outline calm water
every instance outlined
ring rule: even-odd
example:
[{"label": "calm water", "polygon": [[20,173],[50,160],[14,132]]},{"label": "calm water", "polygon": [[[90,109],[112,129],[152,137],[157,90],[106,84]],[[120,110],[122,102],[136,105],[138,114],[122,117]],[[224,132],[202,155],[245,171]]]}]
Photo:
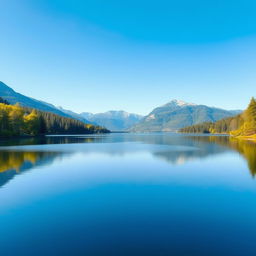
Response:
[{"label": "calm water", "polygon": [[53,137],[34,139],[12,140],[1,141],[0,151],[0,255],[6,256],[71,255],[116,255],[120,256],[133,255],[180,255],[213,256],[220,255],[231,256],[236,255],[247,256],[256,255],[256,181],[254,177],[256,173],[256,144],[248,141],[239,141],[223,136],[190,136],[167,134],[108,134],[110,135]]}]

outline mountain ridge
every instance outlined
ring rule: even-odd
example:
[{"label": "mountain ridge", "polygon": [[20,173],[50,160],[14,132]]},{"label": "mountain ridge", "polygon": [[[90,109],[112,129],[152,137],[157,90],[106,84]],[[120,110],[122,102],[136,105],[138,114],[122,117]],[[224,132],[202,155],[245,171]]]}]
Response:
[{"label": "mountain ridge", "polygon": [[[106,125],[110,129],[116,131],[122,131],[126,130],[132,126],[139,121],[143,117],[139,115],[131,113],[121,110],[115,111],[117,110],[112,110],[102,113],[93,114],[88,112],[76,113],[70,110],[65,109],[61,107],[57,107],[50,103],[49,103],[29,97],[17,92],[13,89],[4,83],[5,82],[0,81],[0,97],[1,97],[12,105],[19,103],[22,107],[26,107],[36,109],[41,111],[50,112],[61,116],[75,119],[80,121],[86,124],[98,125],[102,126]],[[88,115],[88,119],[86,118]]]},{"label": "mountain ridge", "polygon": [[200,105],[193,103],[189,103],[182,100],[173,99],[165,104],[155,108],[146,116],[127,112],[122,110],[111,110],[101,113],[94,114],[89,112],[76,113],[70,110],[65,109],[61,107],[57,107],[52,104],[26,96],[17,92],[7,85],[0,81],[0,97],[12,104],[18,103],[24,107],[34,108],[42,111],[49,112],[65,117],[72,118],[81,121],[86,124],[90,124],[103,126],[112,131],[150,132],[159,131],[177,131],[184,127],[204,122],[214,122],[224,118],[236,115],[243,111],[237,110],[225,110],[220,108],[207,106],[202,104]]},{"label": "mountain ridge", "polygon": [[99,125],[103,126],[112,131],[125,131],[140,121],[140,120],[144,117],[138,114],[131,113],[121,110],[110,110],[102,113],[98,113],[94,114],[89,112],[81,112],[83,113],[79,114],[88,120]]},{"label": "mountain ridge", "polygon": [[136,132],[157,132],[164,131],[175,132],[184,127],[192,125],[199,123],[210,121],[214,122],[223,118],[229,117],[234,115],[242,111],[236,110],[225,110],[220,108],[205,106],[207,105],[199,105],[192,103],[188,103],[184,101],[174,99],[167,103],[161,106],[154,109],[147,115],[137,124],[134,125],[129,131]]},{"label": "mountain ridge", "polygon": [[27,107],[37,109],[42,111],[49,112],[65,117],[73,118],[72,116],[67,114],[63,112],[53,105],[49,103],[29,97],[17,92],[10,87],[4,83],[0,81],[0,97],[7,101],[11,104],[13,105],[18,103],[23,107]]}]

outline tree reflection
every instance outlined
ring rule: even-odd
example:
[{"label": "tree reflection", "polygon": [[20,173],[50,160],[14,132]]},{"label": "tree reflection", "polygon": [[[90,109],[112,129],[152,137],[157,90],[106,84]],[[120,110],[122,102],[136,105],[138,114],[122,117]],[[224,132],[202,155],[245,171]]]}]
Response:
[{"label": "tree reflection", "polygon": [[242,156],[245,158],[248,164],[248,167],[253,177],[256,175],[256,142],[252,140],[246,140],[225,136],[191,136],[190,139],[208,143],[215,143],[222,146],[229,148],[236,151]]},{"label": "tree reflection", "polygon": [[32,168],[36,166],[38,166],[51,163],[54,159],[60,155],[62,153],[56,152],[35,152],[13,151],[0,151],[0,187],[4,185],[15,176]]},{"label": "tree reflection", "polygon": [[[51,163],[55,159],[60,155],[73,153],[79,151],[85,154],[93,152],[102,153],[109,155],[126,154],[136,151],[145,151],[149,152],[156,157],[173,164],[180,164],[197,159],[224,153],[230,150],[236,151],[247,160],[249,169],[253,177],[256,176],[256,143],[252,141],[241,140],[224,136],[190,136],[167,134],[156,134],[144,135],[136,134],[129,134],[106,136],[90,136],[86,137],[80,136],[64,136],[37,138],[30,138],[18,141],[7,140],[1,142],[2,148],[0,148],[0,187],[7,183],[11,179],[15,176],[34,167]],[[43,151],[43,147],[40,151],[34,151],[31,149],[18,148],[23,150],[16,151],[17,147],[8,147],[14,145],[66,144],[73,144],[72,147],[62,145]],[[134,142],[137,144],[129,143],[123,142]],[[138,144],[142,147],[133,146]],[[76,142],[80,145],[75,146]],[[92,145],[84,145],[88,143]]]}]

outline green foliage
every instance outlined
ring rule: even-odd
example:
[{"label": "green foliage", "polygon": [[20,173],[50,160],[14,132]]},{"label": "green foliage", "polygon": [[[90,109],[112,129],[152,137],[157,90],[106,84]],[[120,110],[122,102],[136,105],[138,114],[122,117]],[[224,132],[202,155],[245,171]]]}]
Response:
[{"label": "green foliage", "polygon": [[241,115],[236,115],[238,116],[226,118],[218,121],[214,123],[215,122],[207,122],[191,126],[190,126],[180,129],[180,132],[187,133],[217,133],[219,134],[228,133],[233,130],[238,128],[243,121],[241,118]]},{"label": "green foliage", "polygon": [[52,113],[39,111],[34,109],[24,108],[18,105],[8,105],[4,103],[0,103],[0,136],[14,136],[27,135],[52,134],[80,134],[101,133],[105,133],[109,131],[104,128],[97,126],[86,124],[80,121],[70,118],[66,118]]},{"label": "green foliage", "polygon": [[206,106],[202,105],[193,105],[184,103],[184,105],[180,105],[175,101],[171,101],[170,103],[154,109],[151,113],[144,118],[137,124],[131,128],[131,131],[139,132],[170,131],[177,131],[184,127],[191,126],[205,122],[215,122],[224,118],[230,117],[234,115],[232,111],[229,111]]},{"label": "green foliage", "polygon": [[189,133],[223,133],[230,134],[234,136],[251,136],[256,134],[256,101],[253,97],[248,107],[242,114],[232,117],[223,119],[219,121],[213,123],[213,122],[204,123],[196,125],[190,126],[180,129],[180,132]]},{"label": "green foliage", "polygon": [[252,98],[250,103],[248,107],[244,113],[243,114],[244,123],[236,130],[231,133],[232,135],[237,136],[251,136],[256,134],[256,102],[254,98]]}]

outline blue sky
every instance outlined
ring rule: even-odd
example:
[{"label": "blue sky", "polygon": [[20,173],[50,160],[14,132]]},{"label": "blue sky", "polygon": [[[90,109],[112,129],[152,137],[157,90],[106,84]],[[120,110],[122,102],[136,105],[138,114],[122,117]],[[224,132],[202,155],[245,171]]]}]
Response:
[{"label": "blue sky", "polygon": [[113,109],[120,109],[145,115],[155,107],[163,104],[174,98],[191,102],[230,109],[242,109],[246,107],[251,96],[256,96],[256,1],[221,1],[157,0],[132,0],[128,1],[110,0],[59,1],[49,0],[0,0],[1,9],[0,20],[0,80],[23,94],[78,112],[101,112]]}]

